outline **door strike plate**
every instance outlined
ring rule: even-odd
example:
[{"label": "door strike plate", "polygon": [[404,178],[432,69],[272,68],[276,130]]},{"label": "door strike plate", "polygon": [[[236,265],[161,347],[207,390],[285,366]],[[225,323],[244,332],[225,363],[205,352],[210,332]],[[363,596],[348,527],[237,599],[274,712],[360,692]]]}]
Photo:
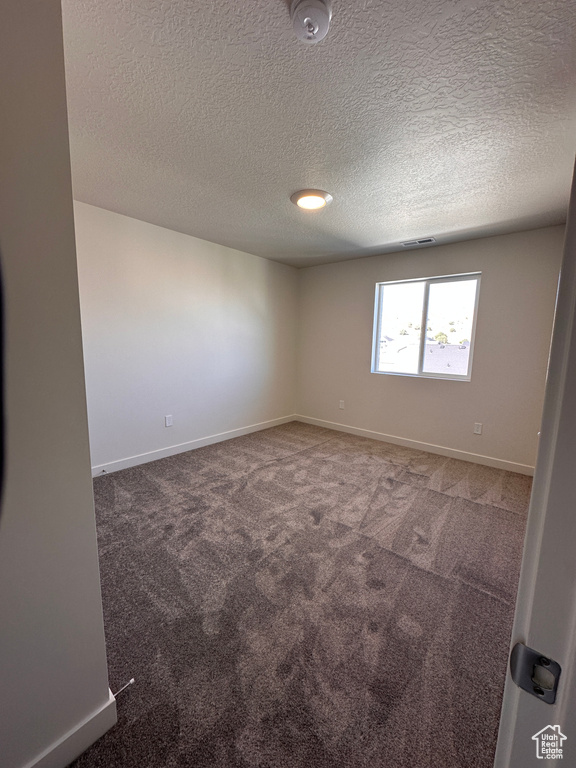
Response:
[{"label": "door strike plate", "polygon": [[517,643],[512,650],[510,660],[511,676],[516,685],[537,698],[554,705],[561,671],[561,667],[557,662],[530,648],[521,643]]}]

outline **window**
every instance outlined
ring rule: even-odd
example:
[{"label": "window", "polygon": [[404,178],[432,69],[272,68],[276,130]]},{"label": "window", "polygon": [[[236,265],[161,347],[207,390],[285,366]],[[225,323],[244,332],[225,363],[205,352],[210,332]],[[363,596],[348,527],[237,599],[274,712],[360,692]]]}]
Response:
[{"label": "window", "polygon": [[466,274],[414,280],[380,283],[376,283],[376,292],[372,372],[415,376],[470,380],[477,305],[480,282],[480,273]]}]

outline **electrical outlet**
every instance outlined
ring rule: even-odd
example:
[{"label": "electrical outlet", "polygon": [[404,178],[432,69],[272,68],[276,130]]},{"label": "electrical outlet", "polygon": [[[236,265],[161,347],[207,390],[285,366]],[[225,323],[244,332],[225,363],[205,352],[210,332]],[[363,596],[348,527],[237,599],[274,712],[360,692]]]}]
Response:
[{"label": "electrical outlet", "polygon": [[339,409],[344,409],[344,400],[340,400],[339,403]]},{"label": "electrical outlet", "polygon": [[482,423],[474,423],[473,433],[479,435],[483,434],[482,433],[483,425]]},{"label": "electrical outlet", "polygon": [[173,426],[173,416],[171,415],[166,415],[165,418],[165,427],[169,427]]}]

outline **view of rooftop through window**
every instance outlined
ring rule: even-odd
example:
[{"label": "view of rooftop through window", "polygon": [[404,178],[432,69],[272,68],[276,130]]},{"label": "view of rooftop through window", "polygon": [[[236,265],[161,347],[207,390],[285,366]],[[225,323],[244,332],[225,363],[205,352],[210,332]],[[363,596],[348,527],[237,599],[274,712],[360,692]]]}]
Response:
[{"label": "view of rooftop through window", "polygon": [[469,378],[477,296],[480,276],[476,274],[421,280],[378,284],[373,372],[431,376]]}]

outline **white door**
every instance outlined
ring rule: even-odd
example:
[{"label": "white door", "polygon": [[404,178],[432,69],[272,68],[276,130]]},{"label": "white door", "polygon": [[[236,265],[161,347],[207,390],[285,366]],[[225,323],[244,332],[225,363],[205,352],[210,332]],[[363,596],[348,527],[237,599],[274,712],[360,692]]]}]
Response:
[{"label": "white door", "polygon": [[[495,763],[495,768],[528,768],[539,765],[576,766],[576,185],[573,181],[572,194],[559,287],[546,390],[539,450],[533,488],[511,645],[521,642],[559,663],[562,667],[556,703],[550,705],[518,688],[508,674],[506,683]],[[562,759],[537,752],[541,740],[531,738],[550,725],[560,727]]]}]

